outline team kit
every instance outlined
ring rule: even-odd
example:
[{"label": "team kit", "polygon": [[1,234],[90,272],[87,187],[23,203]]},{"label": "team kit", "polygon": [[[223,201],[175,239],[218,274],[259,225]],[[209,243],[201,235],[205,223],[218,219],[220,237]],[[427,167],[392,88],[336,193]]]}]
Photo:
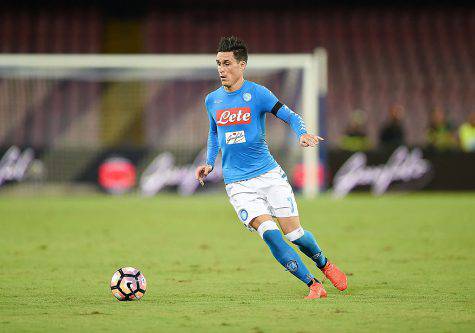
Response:
[{"label": "team kit", "polygon": [[[257,232],[267,245],[275,259],[288,271],[309,287],[308,299],[326,297],[327,294],[321,283],[307,268],[296,251],[284,240],[283,233],[286,239],[296,245],[302,253],[309,257],[339,291],[347,289],[347,277],[341,270],[326,258],[312,233],[304,229],[300,224],[298,209],[293,191],[285,173],[270,153],[266,140],[265,120],[268,114],[272,114],[290,126],[302,147],[314,147],[322,138],[308,133],[302,118],[284,104],[266,87],[244,79],[243,75],[247,62],[247,49],[242,41],[234,37],[223,37],[218,47],[217,66],[222,86],[206,96],[205,103],[209,124],[206,165],[199,166],[196,171],[196,177],[203,186],[205,177],[213,170],[217,154],[221,151],[224,183],[229,200],[236,212],[239,219],[247,229]],[[280,226],[275,222],[274,217]]]}]

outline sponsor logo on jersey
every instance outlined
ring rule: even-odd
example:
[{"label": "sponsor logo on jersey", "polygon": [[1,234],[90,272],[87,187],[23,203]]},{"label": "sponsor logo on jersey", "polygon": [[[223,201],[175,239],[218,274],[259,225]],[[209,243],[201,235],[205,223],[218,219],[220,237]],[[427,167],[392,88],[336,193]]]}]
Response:
[{"label": "sponsor logo on jersey", "polygon": [[242,143],[246,142],[245,133],[244,131],[236,131],[232,132],[226,132],[225,134],[226,140],[226,144],[235,144]]},{"label": "sponsor logo on jersey", "polygon": [[249,93],[244,93],[243,96],[243,100],[247,102],[248,102],[252,99],[252,95]]},{"label": "sponsor logo on jersey", "polygon": [[217,119],[216,122],[218,126],[228,126],[242,124],[249,124],[251,121],[251,112],[249,107],[244,107],[240,108],[233,108],[221,110],[218,110],[216,116]]}]

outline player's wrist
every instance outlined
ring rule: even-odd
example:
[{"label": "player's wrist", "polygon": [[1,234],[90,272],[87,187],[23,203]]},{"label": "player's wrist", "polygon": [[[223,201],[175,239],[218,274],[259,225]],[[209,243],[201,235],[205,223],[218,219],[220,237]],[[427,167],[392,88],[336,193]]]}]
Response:
[{"label": "player's wrist", "polygon": [[301,132],[299,135],[299,140],[303,137],[301,136],[308,134],[308,132],[304,131],[306,132]]}]

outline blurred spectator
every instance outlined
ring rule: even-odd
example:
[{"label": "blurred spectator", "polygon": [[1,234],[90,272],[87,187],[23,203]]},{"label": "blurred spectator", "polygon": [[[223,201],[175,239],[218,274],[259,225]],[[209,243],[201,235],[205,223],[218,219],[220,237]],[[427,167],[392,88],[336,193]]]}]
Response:
[{"label": "blurred spectator", "polygon": [[402,122],[403,114],[405,109],[400,105],[394,105],[388,109],[389,116],[388,120],[381,130],[379,137],[380,139],[380,144],[383,149],[393,149],[405,144],[404,132]]},{"label": "blurred spectator", "polygon": [[472,111],[469,115],[467,121],[462,124],[459,128],[459,136],[461,147],[464,151],[469,152],[475,152],[475,111]]},{"label": "blurred spectator", "polygon": [[350,117],[350,122],[346,130],[341,142],[340,148],[344,150],[351,151],[364,151],[370,149],[370,143],[365,130],[364,126],[366,119],[364,111],[360,110],[355,110]]},{"label": "blurred spectator", "polygon": [[428,132],[428,144],[430,148],[441,151],[455,149],[457,146],[457,142],[454,130],[454,128],[450,122],[449,122],[443,109],[439,107],[433,108],[430,118],[430,124]]}]

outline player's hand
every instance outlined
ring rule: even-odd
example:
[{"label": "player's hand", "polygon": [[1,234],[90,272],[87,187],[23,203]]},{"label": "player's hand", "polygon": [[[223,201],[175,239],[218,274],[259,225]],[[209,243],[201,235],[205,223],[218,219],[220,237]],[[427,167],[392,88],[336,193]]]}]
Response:
[{"label": "player's hand", "polygon": [[300,146],[305,147],[314,147],[319,143],[317,142],[322,141],[325,140],[321,137],[316,135],[310,134],[307,133],[300,136],[299,142]]},{"label": "player's hand", "polygon": [[200,182],[201,186],[204,186],[204,180],[207,176],[213,169],[214,168],[210,165],[200,165],[202,166],[198,166],[195,172],[195,175],[196,179]]}]

